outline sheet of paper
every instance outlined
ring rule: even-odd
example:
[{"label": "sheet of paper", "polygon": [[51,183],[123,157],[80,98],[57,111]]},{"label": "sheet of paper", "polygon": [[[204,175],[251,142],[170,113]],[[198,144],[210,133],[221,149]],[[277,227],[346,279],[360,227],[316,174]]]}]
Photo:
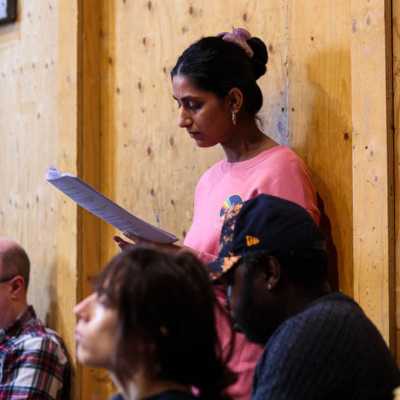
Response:
[{"label": "sheet of paper", "polygon": [[73,200],[79,205],[101,219],[107,222],[122,232],[128,232],[141,238],[160,243],[172,243],[178,240],[176,236],[148,223],[133,215],[100,193],[77,177],[67,173],[62,173],[55,168],[50,167],[47,173],[46,180]]}]

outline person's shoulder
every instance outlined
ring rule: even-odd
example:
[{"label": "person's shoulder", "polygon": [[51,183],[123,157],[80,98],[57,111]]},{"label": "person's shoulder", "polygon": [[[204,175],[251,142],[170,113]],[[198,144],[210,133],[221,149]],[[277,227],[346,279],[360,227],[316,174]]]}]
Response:
[{"label": "person's shoulder", "polygon": [[315,339],[328,342],[337,335],[340,330],[343,341],[345,337],[349,340],[355,339],[355,333],[360,326],[368,327],[370,322],[356,302],[342,293],[336,292],[331,294],[325,295],[313,302],[302,311],[291,317],[281,324],[270,339],[269,344],[272,345],[276,344],[280,345],[284,342],[296,346],[299,342],[302,346],[307,342],[311,342]]},{"label": "person's shoulder", "polygon": [[[364,316],[364,313],[355,301],[349,297],[339,292],[332,292],[334,293],[327,294],[319,298],[310,304],[301,312],[291,318],[291,322],[297,325],[309,325],[318,329],[331,325],[333,327],[337,326],[338,321],[341,325],[349,322],[349,318],[359,315]],[[321,324],[315,323],[315,321],[325,321]]]},{"label": "person's shoulder", "polygon": [[19,340],[15,342],[15,346],[22,352],[39,352],[48,354],[53,357],[57,357],[61,363],[68,363],[68,358],[65,346],[63,344],[62,340],[57,336],[46,332],[38,334],[33,333],[21,336],[17,339]]},{"label": "person's shoulder", "polygon": [[265,162],[269,162],[280,165],[284,164],[286,166],[289,164],[299,165],[303,166],[305,165],[303,161],[299,155],[295,151],[289,147],[284,145],[278,145],[264,152],[266,156],[264,159]]},{"label": "person's shoulder", "polygon": [[270,339],[267,347],[284,340],[288,342],[295,341],[300,337],[305,336],[310,338],[314,335],[321,337],[325,331],[329,335],[342,327],[351,323],[351,318],[359,315],[364,316],[363,312],[357,304],[352,299],[341,293],[335,292],[321,297],[310,304],[300,312],[289,318],[280,325]]},{"label": "person's shoulder", "polygon": [[223,160],[219,160],[213,164],[201,175],[200,179],[202,179],[206,178],[210,176],[214,176],[215,174],[219,174],[221,173],[222,165],[227,161]]},{"label": "person's shoulder", "polygon": [[50,355],[57,358],[61,364],[66,364],[69,362],[66,347],[62,338],[53,330],[45,327],[39,318],[35,318],[28,323],[18,336],[13,339],[13,348],[19,350],[22,354],[25,352],[39,352]]},{"label": "person's shoulder", "polygon": [[354,312],[358,313],[359,308],[350,298],[338,293],[322,296],[300,312],[290,317],[283,322],[281,324],[267,341],[264,352],[259,363],[259,370],[268,369],[275,362],[292,364],[296,363],[296,359],[300,358],[312,348],[323,345],[331,343],[333,339],[337,340],[337,335],[339,331],[343,333],[342,339],[345,340],[346,333],[352,325],[348,318]]},{"label": "person's shoulder", "polygon": [[305,317],[315,315],[325,316],[331,320],[334,324],[336,320],[341,320],[347,315],[351,316],[358,315],[366,316],[365,315],[362,310],[356,302],[351,298],[344,294],[340,292],[335,292],[328,294],[321,297],[309,305],[300,315],[300,317]]},{"label": "person's shoulder", "polygon": [[214,185],[216,180],[217,182],[220,178],[222,173],[222,166],[224,162],[224,160],[220,160],[208,168],[200,177],[197,183],[197,188],[199,188],[203,186]]}]

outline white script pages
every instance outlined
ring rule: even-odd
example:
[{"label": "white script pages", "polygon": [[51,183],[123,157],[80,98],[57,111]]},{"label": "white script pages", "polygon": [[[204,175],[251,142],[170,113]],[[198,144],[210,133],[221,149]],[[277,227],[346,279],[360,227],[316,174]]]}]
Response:
[{"label": "white script pages", "polygon": [[67,173],[62,173],[55,168],[50,167],[47,172],[46,180],[74,201],[80,206],[101,219],[105,221],[124,233],[132,234],[138,237],[151,241],[161,243],[172,243],[178,240],[176,236],[148,223],[133,215],[100,193],[77,177]]}]

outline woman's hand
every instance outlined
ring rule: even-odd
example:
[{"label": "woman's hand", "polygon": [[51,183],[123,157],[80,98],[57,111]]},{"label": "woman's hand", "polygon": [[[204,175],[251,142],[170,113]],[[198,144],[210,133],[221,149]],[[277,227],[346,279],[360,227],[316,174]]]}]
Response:
[{"label": "woman's hand", "polygon": [[191,249],[187,247],[176,244],[170,243],[169,244],[150,241],[136,236],[128,232],[123,232],[124,236],[131,240],[132,242],[126,240],[118,236],[113,236],[113,240],[117,243],[121,250],[125,250],[131,246],[140,245],[144,245],[157,248],[157,249],[169,252],[191,251]]},{"label": "woman's hand", "polygon": [[135,243],[129,242],[125,240],[119,236],[114,236],[113,239],[117,244],[119,246],[120,250],[124,250],[130,247],[134,247],[135,245]]}]

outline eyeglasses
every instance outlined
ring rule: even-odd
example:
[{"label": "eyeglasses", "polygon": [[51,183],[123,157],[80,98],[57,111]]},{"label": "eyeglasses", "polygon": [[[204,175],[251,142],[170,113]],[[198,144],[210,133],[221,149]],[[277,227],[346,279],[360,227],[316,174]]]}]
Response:
[{"label": "eyeglasses", "polygon": [[0,278],[0,283],[5,283],[11,280],[17,276],[17,275],[17,274],[10,277]]}]

